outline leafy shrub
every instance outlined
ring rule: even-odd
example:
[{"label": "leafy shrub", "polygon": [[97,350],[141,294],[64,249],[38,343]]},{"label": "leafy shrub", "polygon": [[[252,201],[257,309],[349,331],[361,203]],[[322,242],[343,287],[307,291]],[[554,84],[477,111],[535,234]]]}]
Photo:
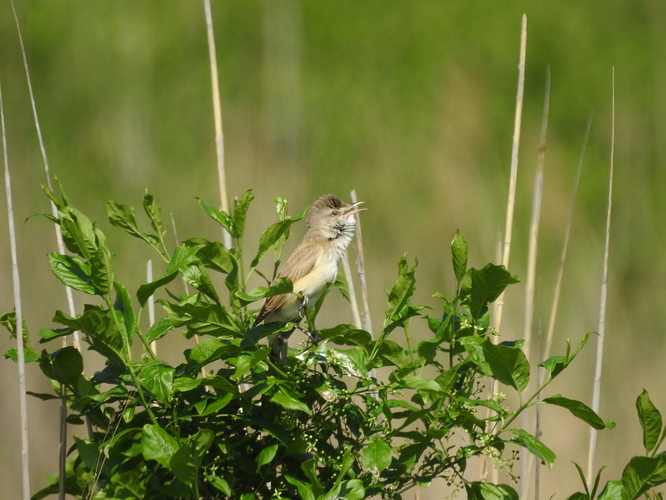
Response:
[{"label": "leafy shrub", "polygon": [[[451,300],[438,293],[439,311],[423,317],[424,307],[410,303],[416,284],[416,265],[401,257],[396,282],[389,292],[384,324],[375,340],[370,333],[346,324],[318,330],[314,326],[321,300],[306,319],[311,342],[291,350],[285,363],[273,361],[265,337],[295,325],[269,324],[251,328],[258,301],[272,295],[292,292],[288,278],[247,291],[248,278],[272,249],[277,265],[292,224],[301,219],[288,217],[286,200],[276,199],[278,221],[264,232],[248,269],[244,268],[243,235],[252,194],[246,191],[229,215],[201,202],[201,207],[233,236],[234,248],[200,238],[189,239],[170,251],[165,244],[161,210],[147,192],[142,204],[153,231],[140,230],[132,207],[109,202],[108,215],[112,224],[149,244],[167,263],[163,276],[139,287],[134,296],[114,278],[113,258],[105,235],[63,195],[60,199],[47,189],[46,193],[58,207],[58,218],[47,217],[60,226],[69,255],[48,254],[52,272],[66,285],[91,297],[81,314],[71,317],[58,310],[53,319],[61,328],[40,330],[41,344],[79,331],[92,350],[105,359],[105,369],[86,376],[82,355],[72,346],[27,353],[57,386],[65,385],[70,424],[88,424],[88,431],[75,436],[66,478],[67,492],[80,498],[252,498],[359,499],[375,495],[394,499],[416,485],[427,486],[437,477],[466,490],[468,498],[518,498],[512,487],[468,481],[464,476],[469,459],[485,455],[499,466],[510,468],[509,444],[525,448],[550,467],[556,455],[536,437],[512,425],[519,414],[535,403],[536,396],[572,362],[591,334],[584,335],[578,346],[539,364],[548,374],[533,394],[521,395],[528,385],[531,368],[518,341],[495,342],[495,333],[489,327],[489,304],[518,279],[501,266],[489,264],[481,270],[467,267],[467,241],[458,232],[450,245],[457,287]],[[173,334],[198,338],[176,367],[154,356],[149,344]],[[563,407],[598,430],[609,426],[583,403],[556,394],[541,400],[545,404]],[[485,382],[494,379],[522,396],[516,410],[504,407],[502,395],[488,395]],[[151,295],[157,294],[165,315],[143,329],[142,311]],[[194,292],[176,295],[166,287],[180,277]],[[411,326],[430,329],[426,339],[413,346],[410,337]],[[39,499],[57,491],[57,480],[32,498]],[[11,314],[5,314],[2,321],[16,334]],[[140,357],[133,354],[135,342],[143,344]],[[407,349],[395,338],[402,330]],[[340,280],[335,284],[345,293],[345,284]]]}]

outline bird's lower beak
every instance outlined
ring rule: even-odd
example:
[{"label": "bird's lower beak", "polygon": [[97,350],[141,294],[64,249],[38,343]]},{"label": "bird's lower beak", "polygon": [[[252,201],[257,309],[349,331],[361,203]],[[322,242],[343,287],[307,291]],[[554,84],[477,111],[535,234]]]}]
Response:
[{"label": "bird's lower beak", "polygon": [[357,208],[360,204],[364,203],[363,201],[359,201],[354,203],[350,205],[344,215],[344,216],[348,216],[367,210],[366,208]]}]

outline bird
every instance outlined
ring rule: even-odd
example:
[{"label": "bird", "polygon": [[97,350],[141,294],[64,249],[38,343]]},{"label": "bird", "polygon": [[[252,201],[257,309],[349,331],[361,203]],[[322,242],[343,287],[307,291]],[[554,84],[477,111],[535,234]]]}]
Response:
[{"label": "bird", "polygon": [[[327,283],[335,281],[339,263],[354,235],[355,221],[353,215],[367,209],[357,208],[362,202],[348,204],[331,194],[326,194],[317,199],[309,209],[306,219],[307,231],[302,241],[296,248],[279,271],[275,278],[288,277],[293,282],[293,293],[277,295],[266,298],[253,326],[275,322],[299,322],[305,314],[305,310],[316,304],[321,294],[326,288]],[[293,330],[269,336],[269,342],[272,348],[272,358],[280,360],[286,360],[287,341]]]}]

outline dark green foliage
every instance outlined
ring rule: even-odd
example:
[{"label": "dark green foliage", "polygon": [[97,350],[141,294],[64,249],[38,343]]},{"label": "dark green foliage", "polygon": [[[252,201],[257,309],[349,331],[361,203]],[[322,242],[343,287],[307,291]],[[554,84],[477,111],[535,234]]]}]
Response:
[{"label": "dark green foliage", "polygon": [[[558,374],[569,365],[588,339],[586,335],[577,350],[544,362],[547,380],[514,411],[484,388],[488,376],[517,391],[526,389],[532,371],[518,341],[498,344],[488,326],[488,306],[510,285],[519,281],[502,267],[490,264],[481,269],[467,268],[467,242],[458,231],[451,248],[457,287],[452,301],[439,294],[441,311],[425,318],[411,301],[416,285],[416,265],[400,258],[396,283],[390,291],[383,329],[374,340],[371,333],[343,324],[313,332],[311,344],[290,351],[285,363],[274,363],[265,337],[294,326],[273,323],[252,328],[255,302],[275,294],[291,293],[292,284],[287,278],[247,291],[247,278],[271,248],[277,261],[293,220],[286,215],[286,201],[276,200],[278,220],[263,233],[248,272],[244,274],[242,240],[252,195],[249,191],[239,199],[231,215],[200,202],[202,209],[229,232],[235,244],[233,250],[200,238],[189,239],[170,252],[164,244],[161,211],[147,192],[142,203],[154,234],[144,233],[138,226],[133,208],[110,202],[107,209],[111,223],[154,248],[167,263],[164,275],[136,290],[137,308],[129,291],[114,279],[113,265],[104,235],[64,197],[46,191],[58,208],[61,228],[72,256],[50,253],[51,270],[65,285],[99,299],[74,318],[57,311],[53,320],[65,328],[40,330],[42,344],[79,330],[87,343],[107,361],[104,370],[86,375],[81,354],[71,346],[44,352],[37,358],[44,375],[65,386],[71,422],[88,422],[91,434],[78,430],[67,471],[66,492],[80,498],[251,498],[359,499],[375,496],[397,498],[414,485],[426,486],[440,476],[466,490],[470,499],[517,499],[511,486],[469,482],[463,477],[469,458],[482,455],[505,456],[509,443],[525,448],[550,467],[556,455],[536,437],[510,424]],[[175,367],[154,356],[148,343],[176,333],[188,337],[200,336]],[[596,428],[611,427],[584,404],[558,395],[543,401],[561,407]],[[152,294],[158,294],[165,315],[142,332],[141,310]],[[647,445],[654,448],[658,434],[655,410],[644,400],[640,408],[649,418]],[[194,290],[179,297],[163,288],[179,277]],[[432,335],[411,347],[409,331],[415,321]],[[137,361],[131,348],[137,339],[143,344],[143,353]],[[34,496],[37,500],[56,490],[55,483]],[[314,314],[305,322],[314,330]],[[9,315],[2,320],[15,331]]]}]

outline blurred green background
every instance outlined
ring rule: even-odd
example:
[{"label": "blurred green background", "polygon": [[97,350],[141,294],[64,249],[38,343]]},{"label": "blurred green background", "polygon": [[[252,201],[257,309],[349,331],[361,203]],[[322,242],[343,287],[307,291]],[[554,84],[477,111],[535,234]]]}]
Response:
[{"label": "blurred green background", "polygon": [[[597,330],[611,133],[611,71],[615,68],[616,121],[616,169],[601,415],[618,423],[617,429],[600,433],[597,466],[608,465],[604,479],[618,478],[628,458],[643,451],[633,401],[645,387],[659,408],[666,408],[661,307],[666,293],[664,260],[666,192],[666,4],[658,1],[519,2],[349,1],[248,0],[241,2],[212,2],[223,107],[228,188],[231,197],[255,190],[246,247],[252,249],[263,228],[273,221],[273,197],[286,196],[295,215],[324,192],[332,192],[346,200],[353,188],[369,209],[362,217],[373,323],[381,325],[385,293],[396,275],[395,264],[404,252],[419,259],[417,303],[438,308],[433,292],[454,293],[448,246],[458,227],[468,239],[475,268],[495,260],[498,236],[504,227],[515,101],[521,15],[528,16],[526,83],[511,272],[525,277],[529,216],[547,69],[552,81],[539,252],[538,305],[544,326],[548,318],[571,193],[588,120],[594,117],[576,207],[553,352],[562,352],[567,337],[576,344],[585,331]],[[195,235],[219,239],[220,231],[199,209],[196,198],[218,203],[208,52],[202,2],[17,0],[17,7],[49,162],[74,203],[106,231],[117,260],[117,278],[136,288],[143,280],[147,249],[109,225],[104,214],[106,200],[138,205],[146,187],[174,220],[181,240]],[[67,308],[62,287],[50,274],[45,254],[56,249],[53,228],[44,219],[23,220],[31,214],[50,210],[39,184],[45,181],[17,34],[9,1],[0,4],[0,70],[18,235],[25,316],[34,340],[38,329],[50,326],[54,310]],[[554,468],[541,474],[541,494],[561,498],[580,488],[572,461],[587,464],[587,428],[560,409],[545,411],[543,440],[559,455]],[[3,499],[19,498],[19,432],[15,365],[7,360],[0,362],[2,380],[0,479]],[[57,472],[57,405],[30,401],[31,481],[35,490],[45,484],[44,474]],[[591,402],[595,341],[548,391]],[[502,338],[523,338],[524,284],[507,293]],[[13,308],[6,216],[0,217],[0,312]],[[319,322],[349,321],[347,309],[337,296],[329,298]],[[28,370],[29,390],[50,390],[37,367]],[[162,351],[175,362],[186,343],[176,340]],[[424,490],[420,498],[440,498],[445,489]],[[414,321],[414,335],[427,335],[425,323]],[[288,252],[304,232],[297,225]],[[2,352],[12,344],[2,335]]]}]

